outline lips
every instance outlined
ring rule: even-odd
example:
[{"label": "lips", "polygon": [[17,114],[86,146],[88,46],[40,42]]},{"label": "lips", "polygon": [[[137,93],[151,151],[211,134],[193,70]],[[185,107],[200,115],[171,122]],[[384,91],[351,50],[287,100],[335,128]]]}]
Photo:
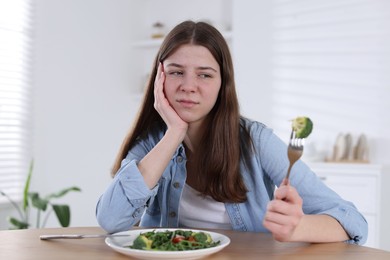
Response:
[{"label": "lips", "polygon": [[184,107],[192,107],[200,103],[189,99],[180,99],[176,101],[181,104]]}]

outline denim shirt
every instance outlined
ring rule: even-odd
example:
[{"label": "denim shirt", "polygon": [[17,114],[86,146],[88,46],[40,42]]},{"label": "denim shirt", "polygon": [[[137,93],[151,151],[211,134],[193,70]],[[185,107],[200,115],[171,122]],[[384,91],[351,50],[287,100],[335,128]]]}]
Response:
[{"label": "denim shirt", "polygon": [[[127,230],[137,223],[143,227],[179,227],[179,205],[181,196],[186,179],[186,155],[184,146],[180,144],[157,184],[152,190],[148,188],[136,164],[163,138],[165,129],[156,129],[145,138],[141,140],[130,150],[126,158],[122,161],[120,169],[107,189],[102,195],[97,203],[96,212],[97,221],[102,228],[111,233]],[[247,201],[240,203],[225,203],[225,207],[230,219],[233,230],[256,232],[269,232],[262,224],[268,202],[273,199],[274,187],[280,184],[285,176],[289,164],[286,144],[274,134],[272,130],[261,123],[247,119],[241,119],[250,134],[255,148],[250,160],[251,167],[247,167],[242,161],[240,165],[240,170],[247,189]],[[334,217],[343,227],[350,237],[349,243],[363,244],[367,240],[368,227],[367,222],[352,203],[344,200],[332,190],[326,186],[305,163],[299,159],[291,170],[290,182],[297,190],[303,201],[303,214],[325,214]]]}]

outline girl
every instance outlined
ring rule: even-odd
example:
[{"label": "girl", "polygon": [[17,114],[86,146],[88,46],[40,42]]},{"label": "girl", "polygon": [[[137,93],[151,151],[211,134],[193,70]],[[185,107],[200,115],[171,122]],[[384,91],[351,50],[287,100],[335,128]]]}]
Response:
[{"label": "girl", "polygon": [[[114,179],[99,200],[96,211],[98,223],[108,232],[117,232],[127,230],[137,224],[144,227],[173,227],[230,229],[257,232],[271,232],[277,241],[333,242],[340,241],[363,244],[367,237],[367,224],[364,218],[351,203],[344,200],[324,185],[301,160],[296,163],[292,171],[289,185],[282,184],[289,164],[285,145],[271,130],[261,123],[240,116],[238,99],[236,94],[232,61],[228,46],[220,32],[207,23],[186,21],[174,28],[166,37],[155,59],[154,65],[141,109],[134,126],[123,142],[112,171]],[[280,185],[276,192],[275,185]]]}]

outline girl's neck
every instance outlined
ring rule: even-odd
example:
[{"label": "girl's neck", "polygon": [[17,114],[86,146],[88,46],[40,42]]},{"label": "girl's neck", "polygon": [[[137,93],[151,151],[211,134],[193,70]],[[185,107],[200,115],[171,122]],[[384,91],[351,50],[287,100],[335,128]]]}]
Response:
[{"label": "girl's neck", "polygon": [[199,143],[204,130],[204,127],[203,127],[201,122],[197,122],[195,123],[191,123],[188,128],[187,133],[184,139],[184,142],[187,148],[193,153],[195,152],[197,147]]}]

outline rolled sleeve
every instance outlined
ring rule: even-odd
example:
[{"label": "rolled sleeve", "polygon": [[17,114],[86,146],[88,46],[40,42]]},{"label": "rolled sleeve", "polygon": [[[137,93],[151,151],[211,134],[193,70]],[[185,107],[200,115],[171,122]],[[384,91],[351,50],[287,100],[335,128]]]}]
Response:
[{"label": "rolled sleeve", "polygon": [[362,245],[366,242],[367,238],[368,230],[368,224],[366,220],[357,210],[352,204],[350,207],[339,207],[328,210],[322,213],[332,217],[336,219],[343,227],[346,232],[349,236],[351,240],[344,241],[351,244],[355,244]]},{"label": "rolled sleeve", "polygon": [[158,189],[158,185],[156,185],[151,191],[146,184],[143,177],[138,168],[137,165],[138,162],[135,160],[129,161],[131,162],[126,162],[117,175],[119,183],[123,190],[130,203],[133,207],[137,207],[144,206],[153,202],[154,197],[157,193]]},{"label": "rolled sleeve", "polygon": [[130,160],[124,159],[120,168],[117,174],[105,192],[100,198],[97,204],[96,211],[96,215],[99,225],[109,233],[117,232],[127,230],[137,223],[148,205],[152,203],[158,190],[158,185],[152,189],[149,189],[144,180],[137,166],[137,160]]},{"label": "rolled sleeve", "polygon": [[295,171],[292,175],[292,181],[293,185],[296,185],[297,189],[304,201],[303,206],[304,212],[310,214],[322,214],[331,216],[337,220],[348,234],[351,239],[345,242],[362,245],[366,242],[368,234],[368,225],[366,220],[362,214],[358,210],[353,203],[344,199],[338,194],[327,186],[302,162],[297,162]]}]

